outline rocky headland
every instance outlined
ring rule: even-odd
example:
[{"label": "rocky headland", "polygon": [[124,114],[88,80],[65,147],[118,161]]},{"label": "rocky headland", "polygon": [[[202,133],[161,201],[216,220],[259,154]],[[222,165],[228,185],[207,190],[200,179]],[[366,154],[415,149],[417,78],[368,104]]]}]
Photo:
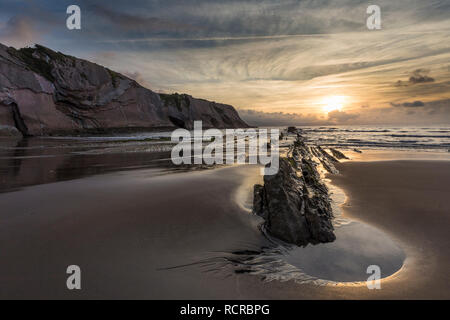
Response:
[{"label": "rocky headland", "polygon": [[186,94],[159,94],[140,85],[135,81],[121,74],[94,63],[57,52],[40,45],[19,49],[0,44],[0,136],[28,136],[90,134],[131,131],[163,130],[177,128],[192,129],[194,120],[203,120],[203,128],[244,128],[248,127],[232,106],[195,98]]}]

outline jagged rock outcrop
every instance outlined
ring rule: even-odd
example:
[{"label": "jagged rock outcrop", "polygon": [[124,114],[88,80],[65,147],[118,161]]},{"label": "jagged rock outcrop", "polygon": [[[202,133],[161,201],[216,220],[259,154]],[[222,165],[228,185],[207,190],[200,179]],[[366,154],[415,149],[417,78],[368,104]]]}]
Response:
[{"label": "jagged rock outcrop", "polygon": [[289,151],[287,158],[280,158],[278,174],[264,176],[264,185],[254,185],[254,191],[253,212],[265,219],[264,226],[269,234],[286,242],[302,246],[310,243],[314,244],[335,241],[332,222],[333,215],[327,188],[322,182],[315,162],[311,159],[319,157],[325,164],[331,159],[335,159],[319,147],[309,148],[299,136]]},{"label": "jagged rock outcrop", "polygon": [[297,129],[298,130],[296,127],[292,126],[291,126],[287,128],[287,132],[290,133],[297,133]]},{"label": "jagged rock outcrop", "polygon": [[292,159],[281,158],[279,171],[276,175],[264,176],[264,185],[254,185],[254,213],[265,219],[264,226],[269,234],[286,242],[302,246],[311,243],[331,242],[335,240],[331,220],[333,216],[326,188],[317,179],[314,172],[313,165],[307,160],[302,160],[298,172],[291,163]]},{"label": "jagged rock outcrop", "polygon": [[17,50],[0,44],[0,120],[1,132],[19,131],[23,135],[38,135],[111,132],[118,131],[137,131],[157,129],[166,129],[180,127],[192,129],[194,120],[202,120],[204,128],[244,128],[249,126],[239,116],[235,109],[231,106],[194,98],[184,94],[159,94],[141,86],[135,81],[97,64],[60,53],[38,45],[34,48],[25,48]]},{"label": "jagged rock outcrop", "polygon": [[333,148],[330,148],[330,150],[335,158],[339,160],[344,159],[350,159],[346,156],[341,152],[340,151]]},{"label": "jagged rock outcrop", "polygon": [[22,137],[22,135],[20,131],[14,126],[2,125],[0,125],[0,137],[6,137],[10,136],[11,137]]}]

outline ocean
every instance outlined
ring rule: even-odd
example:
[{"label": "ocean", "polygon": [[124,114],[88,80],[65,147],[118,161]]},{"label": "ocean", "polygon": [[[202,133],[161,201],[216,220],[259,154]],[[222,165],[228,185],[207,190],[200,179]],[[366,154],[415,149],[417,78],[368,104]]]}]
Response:
[{"label": "ocean", "polygon": [[[442,152],[448,152],[450,148],[450,126],[437,126],[433,127],[419,126],[415,127],[409,126],[405,127],[397,126],[365,126],[343,125],[341,126],[296,126],[302,129],[308,142],[327,147],[367,149],[397,149]],[[122,141],[123,143],[145,141],[151,143],[153,139],[157,140],[162,138],[169,143],[171,132],[167,131],[165,132],[155,132],[131,134],[116,136],[105,136],[54,138],[58,140],[73,140],[95,142]],[[286,129],[286,126],[281,127],[260,127],[263,128],[276,128],[281,130]]]},{"label": "ocean", "polygon": [[307,141],[324,146],[346,148],[369,149],[389,149],[424,150],[448,152],[450,148],[450,126],[432,127],[388,127],[349,126],[309,126],[307,127],[299,127],[304,130]]},{"label": "ocean", "polygon": [[[174,145],[170,140],[171,132],[167,131],[119,135],[80,137],[36,137],[19,140],[4,138],[0,138],[0,192],[17,188],[26,185],[32,185],[76,178],[84,176],[114,171],[141,168],[163,168],[167,171],[190,169],[173,165],[170,159],[171,151]],[[345,153],[354,149],[362,150],[365,156],[371,150],[404,151],[408,152],[396,152],[396,159],[404,158],[409,159],[420,155],[421,159],[446,158],[450,155],[450,127],[446,126],[434,127],[401,127],[337,126],[297,126],[302,129],[307,142],[325,147],[331,147],[342,149]],[[375,154],[371,159],[380,158],[380,154]],[[287,127],[277,127],[282,130]]]}]

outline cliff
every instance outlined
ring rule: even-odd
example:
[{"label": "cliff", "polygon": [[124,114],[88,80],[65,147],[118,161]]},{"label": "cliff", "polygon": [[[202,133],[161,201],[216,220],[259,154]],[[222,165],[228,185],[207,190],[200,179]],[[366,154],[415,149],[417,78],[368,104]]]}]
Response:
[{"label": "cliff", "polygon": [[99,133],[131,131],[162,130],[180,127],[192,129],[194,120],[203,120],[203,128],[243,128],[248,127],[232,106],[195,98],[185,94],[159,94],[141,86],[135,81],[100,65],[60,53],[39,45],[32,48],[17,49],[0,44],[0,135],[45,135]]}]

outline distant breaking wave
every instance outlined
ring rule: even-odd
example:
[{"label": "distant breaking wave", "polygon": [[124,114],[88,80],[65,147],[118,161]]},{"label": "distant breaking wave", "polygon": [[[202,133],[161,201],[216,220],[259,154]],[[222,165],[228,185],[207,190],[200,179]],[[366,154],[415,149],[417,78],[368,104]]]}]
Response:
[{"label": "distant breaking wave", "polygon": [[419,149],[426,150],[447,152],[450,147],[450,127],[378,127],[356,126],[327,127],[323,126],[311,126],[307,127],[301,127],[304,131],[309,142],[331,147],[354,148],[383,149],[411,149],[415,150]]},{"label": "distant breaking wave", "polygon": [[450,139],[450,135],[416,135],[398,134],[393,134],[391,135],[387,135],[385,136],[396,137],[406,137],[423,138],[445,138]]}]

